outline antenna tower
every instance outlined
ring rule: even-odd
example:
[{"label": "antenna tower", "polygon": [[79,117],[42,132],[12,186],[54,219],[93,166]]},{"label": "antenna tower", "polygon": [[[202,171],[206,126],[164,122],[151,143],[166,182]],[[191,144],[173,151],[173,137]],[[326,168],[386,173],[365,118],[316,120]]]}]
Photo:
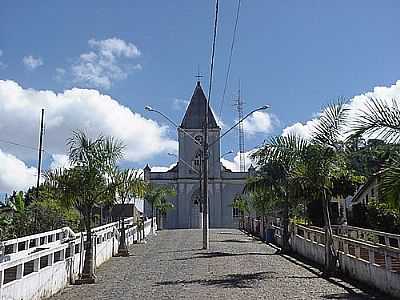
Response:
[{"label": "antenna tower", "polygon": [[[240,122],[238,126],[239,146],[240,169],[241,172],[245,172],[245,162],[244,141],[244,135],[243,122]],[[237,110],[238,116],[238,120],[242,120],[243,118],[243,109],[244,103],[241,97],[240,81],[239,83],[238,95],[234,103],[235,109]]]}]

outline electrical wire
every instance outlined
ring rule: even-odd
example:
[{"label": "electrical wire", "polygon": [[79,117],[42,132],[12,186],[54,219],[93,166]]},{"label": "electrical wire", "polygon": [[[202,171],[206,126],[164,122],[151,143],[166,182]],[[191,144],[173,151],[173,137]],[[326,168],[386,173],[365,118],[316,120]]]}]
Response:
[{"label": "electrical wire", "polygon": [[[17,146],[28,149],[36,151],[38,151],[38,149],[31,146],[29,146],[21,144],[7,140],[0,139],[0,143],[3,143],[12,145]],[[47,152],[47,151],[43,149],[42,151],[47,154],[51,155],[51,154]]]},{"label": "electrical wire", "polygon": [[233,52],[235,44],[237,32],[239,17],[240,14],[241,0],[238,0],[238,4],[236,14],[235,22],[232,40],[229,57],[227,71],[225,79],[225,83],[219,113],[219,119],[222,120],[221,115],[222,117],[222,111],[226,94],[229,78],[232,60]]},{"label": "electrical wire", "polygon": [[210,76],[209,80],[208,99],[208,104],[210,104],[212,87],[213,74],[214,64],[215,53],[216,43],[217,30],[218,20],[219,0],[216,0],[215,17],[213,33],[212,56],[211,54]]}]

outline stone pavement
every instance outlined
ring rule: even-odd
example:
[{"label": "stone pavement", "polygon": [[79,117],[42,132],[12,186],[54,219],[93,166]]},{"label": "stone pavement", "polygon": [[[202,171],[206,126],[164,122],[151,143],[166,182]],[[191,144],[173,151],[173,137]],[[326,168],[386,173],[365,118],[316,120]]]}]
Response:
[{"label": "stone pavement", "polygon": [[190,299],[352,299],[391,299],[368,290],[362,290],[347,282],[337,278],[327,280],[321,277],[319,270],[293,258],[277,254],[275,249],[234,229],[215,229],[210,232],[210,250],[201,250],[201,242],[202,234],[200,230],[166,230],[158,232],[157,236],[150,237],[147,244],[134,245],[130,249],[131,257],[115,257],[105,263],[97,270],[98,282],[92,285],[69,286],[51,299]]}]

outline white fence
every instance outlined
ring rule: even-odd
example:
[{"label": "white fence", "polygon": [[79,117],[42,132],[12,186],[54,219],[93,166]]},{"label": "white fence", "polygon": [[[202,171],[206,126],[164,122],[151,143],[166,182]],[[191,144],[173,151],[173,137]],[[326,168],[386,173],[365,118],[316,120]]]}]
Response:
[{"label": "white fence", "polygon": [[[400,255],[399,242],[400,236],[398,235],[349,226],[343,227],[335,226],[333,239],[335,248],[338,254],[340,271],[352,278],[358,280],[396,297],[400,297]],[[289,230],[290,237],[289,242],[293,251],[321,265],[324,265],[325,255],[324,249],[325,241],[325,233],[321,228],[304,226],[295,224],[291,224]],[[262,222],[256,221],[249,217],[245,224],[245,229],[249,232],[262,238],[265,237]],[[270,223],[267,228],[273,230],[273,239],[276,244],[282,246],[282,227]]]},{"label": "white fence", "polygon": [[[0,243],[0,300],[40,299],[48,297],[54,294],[76,279],[83,269],[84,249],[86,238],[86,233],[74,233],[70,228],[66,227],[57,230],[6,241]],[[117,253],[119,244],[119,223],[115,222],[92,229],[93,237],[93,249],[95,260],[95,267],[97,267]],[[133,219],[129,218],[125,220],[127,246],[130,245],[151,233],[151,220],[145,221],[144,229],[139,232],[136,226],[132,224]],[[154,218],[154,231],[157,226]]]}]

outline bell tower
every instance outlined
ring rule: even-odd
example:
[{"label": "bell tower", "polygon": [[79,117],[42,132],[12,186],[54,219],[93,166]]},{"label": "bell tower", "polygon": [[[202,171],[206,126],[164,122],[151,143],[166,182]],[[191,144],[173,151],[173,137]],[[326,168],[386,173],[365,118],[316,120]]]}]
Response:
[{"label": "bell tower", "polygon": [[[205,112],[205,108],[207,100],[203,90],[199,81],[198,81],[183,119],[178,131],[179,153],[179,178],[198,178],[199,175],[193,169],[201,171],[202,155],[202,146],[200,145],[203,141]],[[220,143],[216,142],[209,150],[209,178],[220,178]],[[208,108],[209,145],[220,138],[220,129],[210,107]],[[189,133],[192,137],[192,138],[188,136]],[[199,142],[197,144],[194,140]],[[192,168],[187,165],[188,163]]]}]

